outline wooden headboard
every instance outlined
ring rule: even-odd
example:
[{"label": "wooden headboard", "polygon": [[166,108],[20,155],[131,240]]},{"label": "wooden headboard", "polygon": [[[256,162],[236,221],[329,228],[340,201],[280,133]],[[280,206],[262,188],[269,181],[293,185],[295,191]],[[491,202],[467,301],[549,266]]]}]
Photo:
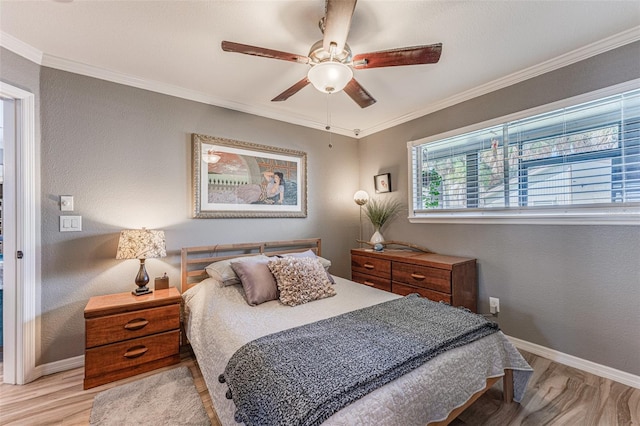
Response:
[{"label": "wooden headboard", "polygon": [[318,238],[308,239],[247,243],[225,244],[212,245],[208,246],[186,247],[181,249],[181,293],[194,286],[208,276],[204,268],[214,262],[232,258],[262,254],[269,256],[304,251],[311,249],[316,255],[321,256],[321,239]]}]

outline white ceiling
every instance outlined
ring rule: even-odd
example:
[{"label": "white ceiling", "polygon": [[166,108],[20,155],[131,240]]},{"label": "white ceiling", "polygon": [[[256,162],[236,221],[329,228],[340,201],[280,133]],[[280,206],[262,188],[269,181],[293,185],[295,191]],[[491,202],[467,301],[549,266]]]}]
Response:
[{"label": "white ceiling", "polygon": [[308,86],[284,102],[274,103],[269,100],[306,75],[307,65],[221,51],[220,42],[226,40],[305,55],[313,43],[322,38],[317,23],[324,13],[324,0],[287,1],[97,1],[93,0],[23,1],[0,0],[0,42],[5,47],[44,65],[114,81],[311,127],[324,129],[329,118],[334,132],[354,136],[353,129],[359,129],[361,137],[477,95],[522,80],[610,49],[640,39],[640,1],[392,1],[360,0],[356,6],[348,42],[354,54],[422,44],[443,43],[442,59],[436,64],[362,70],[355,70],[355,77],[379,102],[363,110],[344,93],[325,95]]}]

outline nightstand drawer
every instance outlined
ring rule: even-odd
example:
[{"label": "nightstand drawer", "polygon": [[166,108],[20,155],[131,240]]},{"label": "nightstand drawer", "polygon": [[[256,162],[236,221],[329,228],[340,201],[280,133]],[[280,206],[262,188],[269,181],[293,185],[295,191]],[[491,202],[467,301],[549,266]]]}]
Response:
[{"label": "nightstand drawer", "polygon": [[356,272],[352,272],[352,280],[356,282],[390,292],[391,290],[391,281],[387,278],[383,278],[377,277],[370,275],[363,274]]},{"label": "nightstand drawer", "polygon": [[451,273],[449,270],[433,268],[424,266],[398,262],[393,262],[393,275],[392,280],[427,289],[433,290],[444,293],[451,293]]},{"label": "nightstand drawer", "polygon": [[85,350],[85,378],[101,375],[123,369],[129,368],[152,361],[173,356],[179,353],[179,330],[173,331],[99,347]]},{"label": "nightstand drawer", "polygon": [[389,279],[391,278],[391,261],[383,259],[369,257],[357,255],[352,255],[351,257],[352,271],[376,276]]},{"label": "nightstand drawer", "polygon": [[419,287],[415,287],[394,282],[393,281],[392,286],[393,293],[401,295],[406,295],[414,293],[418,293],[421,296],[437,302],[443,301],[444,302],[450,304],[452,303],[451,298],[449,294],[442,293]]},{"label": "nightstand drawer", "polygon": [[138,311],[87,319],[85,323],[86,331],[86,348],[92,348],[97,346],[145,336],[156,333],[172,330],[177,330],[179,327],[179,321],[180,306],[176,304],[156,308],[144,309]]}]

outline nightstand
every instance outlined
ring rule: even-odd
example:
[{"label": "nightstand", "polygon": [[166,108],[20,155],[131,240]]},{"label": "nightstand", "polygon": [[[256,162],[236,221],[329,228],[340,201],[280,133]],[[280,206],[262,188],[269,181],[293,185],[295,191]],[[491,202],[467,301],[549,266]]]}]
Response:
[{"label": "nightstand", "polygon": [[181,295],[176,288],[172,287],[167,289],[157,290],[150,294],[142,296],[134,296],[131,292],[92,297],[87,304],[84,311],[85,323],[85,368],[84,389],[90,388],[180,362],[179,348],[180,344],[180,317]]}]

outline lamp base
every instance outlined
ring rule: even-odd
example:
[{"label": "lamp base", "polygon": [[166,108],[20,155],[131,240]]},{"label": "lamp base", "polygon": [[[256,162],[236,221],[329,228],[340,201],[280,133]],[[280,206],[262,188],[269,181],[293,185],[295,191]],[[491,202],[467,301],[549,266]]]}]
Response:
[{"label": "lamp base", "polygon": [[136,296],[139,296],[153,293],[153,291],[147,287],[146,286],[144,287],[140,287],[132,291],[132,294]]},{"label": "lamp base", "polygon": [[140,267],[137,275],[135,279],[135,283],[139,287],[133,291],[132,290],[132,294],[139,296],[152,293],[152,291],[146,285],[149,281],[149,277],[146,271],[145,264],[145,259],[140,259]]}]

